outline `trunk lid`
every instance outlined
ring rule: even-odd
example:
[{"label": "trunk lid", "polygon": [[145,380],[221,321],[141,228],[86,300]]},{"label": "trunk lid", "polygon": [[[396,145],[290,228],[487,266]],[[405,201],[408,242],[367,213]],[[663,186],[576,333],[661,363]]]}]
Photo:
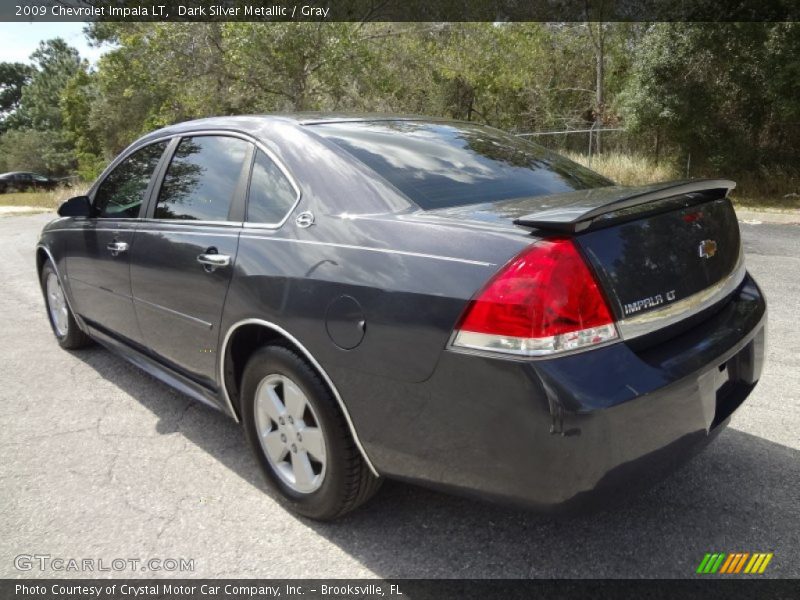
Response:
[{"label": "trunk lid", "polygon": [[628,332],[624,330],[624,321],[648,321],[648,313],[668,314],[672,305],[675,310],[669,321],[673,322],[706,308],[730,291],[725,284],[741,270],[741,245],[737,220],[727,194],[735,185],[733,181],[715,179],[682,181],[628,188],[616,186],[566,194],[544,203],[540,209],[514,220],[515,224],[546,230],[577,234],[574,239],[594,269],[611,305],[615,317],[623,323],[623,333],[643,334],[666,324],[653,320],[648,327]]},{"label": "trunk lid", "polygon": [[[638,187],[609,186],[555,195],[432,211],[438,217],[497,225],[515,225],[530,228],[538,235],[568,235],[573,238],[592,267],[606,295],[623,337],[635,337],[691,316],[716,303],[733,290],[743,277],[738,221],[727,195],[735,185],[733,181],[713,179],[672,182]],[[628,321],[637,323],[637,327],[625,328]],[[643,328],[638,323],[649,320]]]},{"label": "trunk lid", "polygon": [[714,303],[715,297],[702,298],[704,292],[727,280],[739,268],[741,251],[738,223],[730,201],[726,198],[720,198],[700,204],[676,208],[667,212],[653,214],[578,235],[575,240],[594,269],[606,293],[615,316],[620,320],[638,317],[680,303],[686,304],[688,299],[698,297],[698,302],[691,308],[704,308]]}]

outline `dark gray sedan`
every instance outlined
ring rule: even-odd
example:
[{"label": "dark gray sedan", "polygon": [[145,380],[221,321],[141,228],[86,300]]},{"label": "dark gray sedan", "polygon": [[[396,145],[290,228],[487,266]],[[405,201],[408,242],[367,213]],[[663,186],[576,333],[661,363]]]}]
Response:
[{"label": "dark gray sedan", "polygon": [[711,441],[756,385],[762,369],[766,307],[763,295],[745,268],[736,218],[728,196],[732,181],[696,180],[633,188],[617,186],[599,175],[519,138],[473,123],[417,118],[302,115],[213,118],[180,124],[151,133],[132,144],[104,172],[86,195],[68,200],[42,232],[36,259],[50,322],[60,346],[75,350],[95,340],[172,386],[240,422],[266,476],[292,510],[317,519],[332,519],[360,505],[376,491],[383,476],[546,510],[600,505],[659,478]]},{"label": "dark gray sedan", "polygon": [[58,181],[37,173],[29,172],[19,172],[0,173],[0,193],[21,192],[31,190],[53,190],[58,185]]}]

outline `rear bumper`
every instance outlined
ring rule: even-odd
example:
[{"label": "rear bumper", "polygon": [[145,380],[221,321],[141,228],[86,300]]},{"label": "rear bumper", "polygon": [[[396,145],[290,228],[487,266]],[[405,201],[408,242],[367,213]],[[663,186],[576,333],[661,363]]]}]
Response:
[{"label": "rear bumper", "polygon": [[541,510],[569,509],[588,504],[593,506],[658,480],[703,448],[725,425],[759,380],[764,355],[766,302],[749,274],[721,309],[688,332],[639,350],[624,343],[557,359],[515,362],[445,351],[433,377],[427,382],[414,414],[400,409],[394,416],[394,431],[405,435],[388,436],[387,444],[370,450],[386,474],[455,491],[518,503]]}]

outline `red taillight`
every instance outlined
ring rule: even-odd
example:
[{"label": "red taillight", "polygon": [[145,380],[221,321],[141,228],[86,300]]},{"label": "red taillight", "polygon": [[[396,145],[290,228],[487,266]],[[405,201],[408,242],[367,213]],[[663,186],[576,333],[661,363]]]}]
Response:
[{"label": "red taillight", "polygon": [[609,341],[618,338],[613,318],[597,283],[571,240],[564,237],[537,242],[521,253],[496,274],[470,303],[458,326],[453,346],[533,356],[572,350]]}]

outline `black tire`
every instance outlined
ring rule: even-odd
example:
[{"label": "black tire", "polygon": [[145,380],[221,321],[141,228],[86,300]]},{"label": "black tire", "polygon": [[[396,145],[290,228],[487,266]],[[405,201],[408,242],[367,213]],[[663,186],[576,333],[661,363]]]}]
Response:
[{"label": "black tire", "polygon": [[[245,435],[270,485],[279,492],[278,499],[290,510],[315,520],[332,520],[353,510],[365,502],[377,492],[382,480],[373,475],[360,453],[351,435],[346,421],[333,394],[314,368],[293,350],[283,346],[267,346],[255,352],[248,362],[243,374],[241,390],[242,405],[241,410]],[[325,473],[319,488],[308,493],[298,492],[284,482],[270,463],[258,438],[255,412],[257,389],[262,380],[274,374],[289,378],[304,394],[318,421],[317,426],[322,430],[326,454]]]},{"label": "black tire", "polygon": [[51,299],[48,294],[47,283],[49,277],[54,275],[60,287],[60,280],[49,259],[43,266],[41,273],[40,281],[43,293],[48,320],[59,345],[63,348],[71,350],[83,348],[92,345],[92,340],[80,328],[68,304],[64,300],[64,307],[66,311],[66,331],[60,331],[56,324],[52,315],[51,306]]}]

